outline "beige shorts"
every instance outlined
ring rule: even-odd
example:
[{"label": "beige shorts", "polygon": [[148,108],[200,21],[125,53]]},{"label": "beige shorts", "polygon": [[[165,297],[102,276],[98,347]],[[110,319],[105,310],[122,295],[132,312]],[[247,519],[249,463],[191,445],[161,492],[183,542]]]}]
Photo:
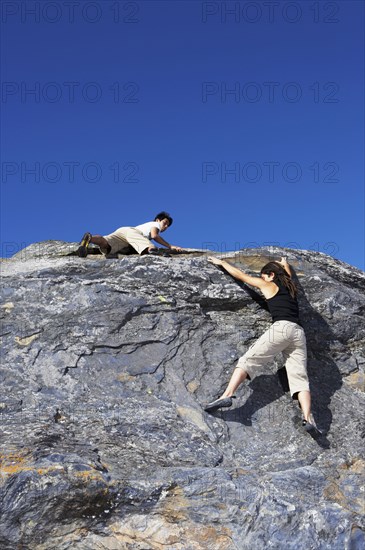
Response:
[{"label": "beige shorts", "polygon": [[111,252],[113,254],[130,245],[140,254],[148,247],[153,246],[151,242],[148,238],[143,235],[141,231],[133,227],[121,227],[114,232],[108,235],[104,236],[111,248],[110,254]]},{"label": "beige shorts", "polygon": [[282,352],[284,358],[288,379],[290,391],[292,396],[301,391],[309,390],[309,383],[307,373],[307,361],[306,338],[303,328],[295,323],[287,321],[276,321],[248,350],[239,360],[237,367],[244,369],[252,380],[255,377],[256,369],[263,366],[274,359],[276,355]]}]

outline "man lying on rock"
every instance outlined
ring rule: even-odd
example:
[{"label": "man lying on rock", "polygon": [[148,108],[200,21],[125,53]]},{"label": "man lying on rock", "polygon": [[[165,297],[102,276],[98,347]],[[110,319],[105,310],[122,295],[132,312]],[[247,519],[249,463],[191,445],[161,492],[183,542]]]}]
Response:
[{"label": "man lying on rock", "polygon": [[271,326],[248,350],[239,360],[226,389],[220,398],[208,404],[205,408],[206,412],[211,412],[219,408],[232,406],[233,395],[242,382],[255,376],[255,369],[266,364],[281,352],[283,353],[290,391],[292,398],[298,400],[302,410],[303,416],[302,424],[305,430],[314,433],[322,433],[318,429],[311,413],[311,397],[306,367],[307,363],[306,338],[299,319],[299,309],[297,299],[297,289],[291,278],[291,270],[285,258],[281,258],[281,262],[269,262],[261,270],[261,277],[250,276],[233,266],[227,262],[214,257],[209,257],[208,260],[215,265],[220,266],[236,279],[259,289],[265,297],[273,322]]},{"label": "man lying on rock", "polygon": [[87,256],[88,252],[88,245],[91,243],[98,245],[102,253],[106,255],[121,252],[129,247],[139,254],[159,254],[158,250],[151,241],[151,239],[164,246],[168,249],[180,252],[182,248],[170,244],[159,235],[172,225],[173,219],[167,212],[163,211],[155,216],[154,220],[134,227],[121,227],[112,233],[106,236],[96,235],[92,235],[88,232],[84,234],[78,249],[78,255],[83,258]]}]

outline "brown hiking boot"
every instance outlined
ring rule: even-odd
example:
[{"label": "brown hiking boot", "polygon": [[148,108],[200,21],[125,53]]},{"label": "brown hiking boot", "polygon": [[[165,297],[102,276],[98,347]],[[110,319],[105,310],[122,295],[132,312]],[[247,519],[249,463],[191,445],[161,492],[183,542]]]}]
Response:
[{"label": "brown hiking boot", "polygon": [[86,232],[82,238],[80,245],[77,251],[79,257],[84,258],[87,256],[88,252],[88,246],[90,242],[92,237],[91,233],[87,232]]}]

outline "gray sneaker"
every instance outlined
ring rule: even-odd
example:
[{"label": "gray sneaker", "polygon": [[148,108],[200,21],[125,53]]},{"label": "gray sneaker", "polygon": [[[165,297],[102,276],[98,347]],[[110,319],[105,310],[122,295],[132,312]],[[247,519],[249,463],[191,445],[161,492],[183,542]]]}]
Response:
[{"label": "gray sneaker", "polygon": [[312,414],[310,414],[308,420],[308,421],[303,418],[302,423],[302,425],[306,431],[314,435],[317,434],[322,434],[321,430],[319,430],[314,419]]},{"label": "gray sneaker", "polygon": [[214,401],[206,405],[204,408],[205,411],[210,412],[215,410],[219,408],[227,408],[231,407],[233,402],[232,399],[236,397],[234,396],[230,396],[232,397],[221,398]]}]

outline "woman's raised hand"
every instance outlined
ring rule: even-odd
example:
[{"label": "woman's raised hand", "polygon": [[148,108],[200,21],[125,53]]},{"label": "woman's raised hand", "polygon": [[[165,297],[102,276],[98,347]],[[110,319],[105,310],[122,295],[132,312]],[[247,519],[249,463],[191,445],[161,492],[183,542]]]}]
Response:
[{"label": "woman's raised hand", "polygon": [[215,265],[222,265],[223,261],[219,259],[211,256],[210,256],[207,258],[208,262],[209,262]]}]

